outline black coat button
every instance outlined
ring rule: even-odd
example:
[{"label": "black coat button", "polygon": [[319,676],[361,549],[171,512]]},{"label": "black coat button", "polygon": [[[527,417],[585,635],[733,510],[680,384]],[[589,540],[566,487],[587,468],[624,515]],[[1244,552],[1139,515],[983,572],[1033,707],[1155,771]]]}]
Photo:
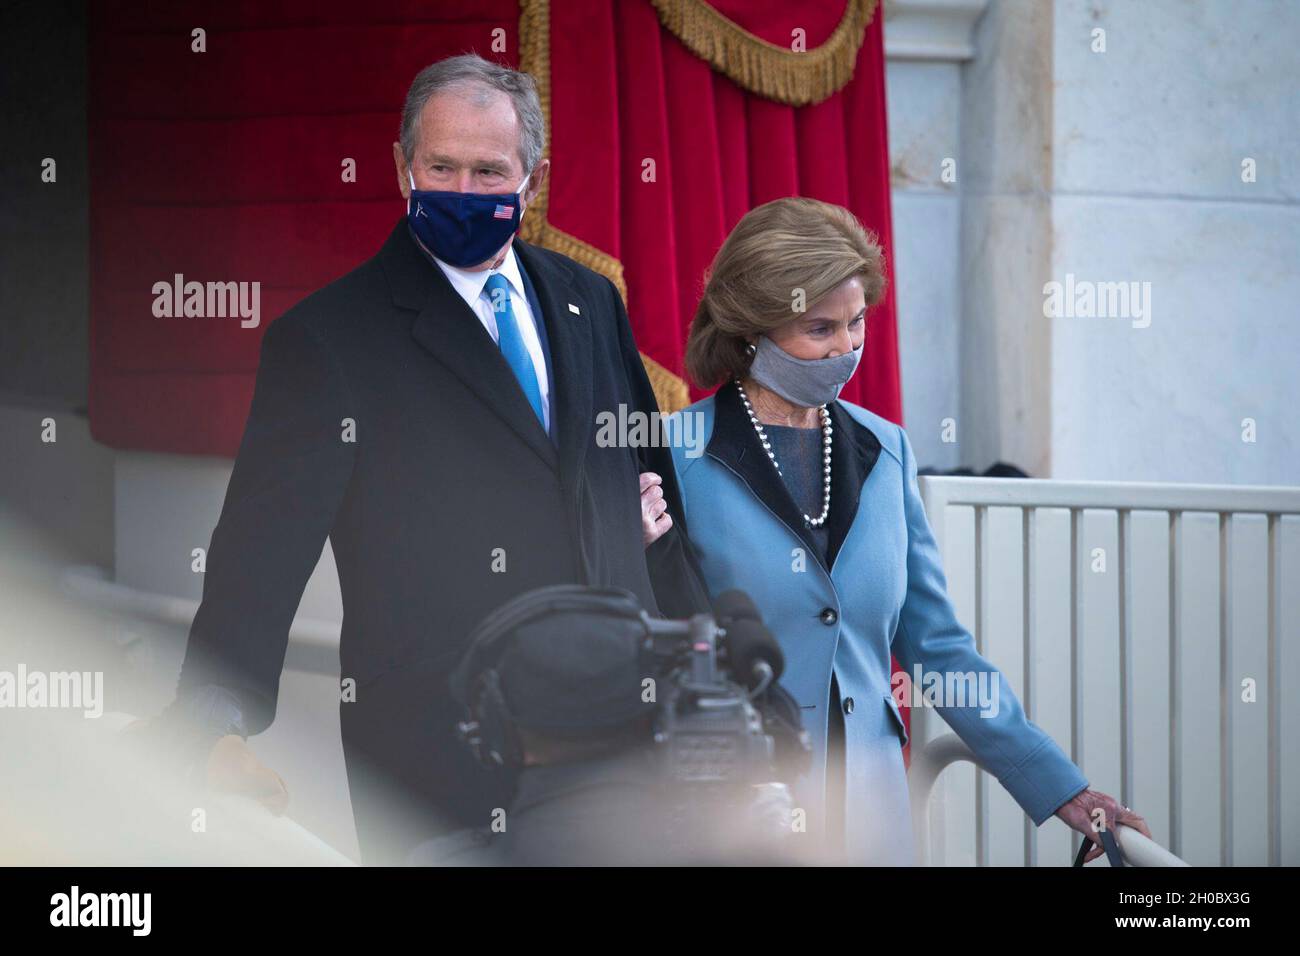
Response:
[{"label": "black coat button", "polygon": [[845,714],[852,714],[854,707],[854,701],[852,697],[846,697],[843,702],[843,707]]},{"label": "black coat button", "polygon": [[819,618],[822,623],[828,626],[836,624],[838,617],[837,613],[833,608],[827,607],[820,612]]}]

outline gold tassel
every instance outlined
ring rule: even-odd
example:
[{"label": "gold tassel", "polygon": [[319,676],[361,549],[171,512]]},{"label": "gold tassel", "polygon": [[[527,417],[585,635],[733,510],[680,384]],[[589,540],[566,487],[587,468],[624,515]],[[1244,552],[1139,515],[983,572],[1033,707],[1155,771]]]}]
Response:
[{"label": "gold tassel", "polygon": [[704,0],[651,0],[663,26],[680,39],[689,50],[746,90],[785,105],[802,106],[821,102],[845,86],[851,79],[866,30],[876,10],[878,0],[847,0],[845,15],[827,40],[815,49],[799,52],[766,41],[723,16]]}]

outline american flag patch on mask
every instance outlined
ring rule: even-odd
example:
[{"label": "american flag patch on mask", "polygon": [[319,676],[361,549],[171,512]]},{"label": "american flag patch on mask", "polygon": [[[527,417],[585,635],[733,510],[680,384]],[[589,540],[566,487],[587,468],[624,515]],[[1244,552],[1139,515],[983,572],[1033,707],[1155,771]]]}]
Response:
[{"label": "american flag patch on mask", "polygon": [[499,219],[509,219],[513,218],[514,207],[512,206],[498,204],[495,209],[494,214],[494,218]]}]

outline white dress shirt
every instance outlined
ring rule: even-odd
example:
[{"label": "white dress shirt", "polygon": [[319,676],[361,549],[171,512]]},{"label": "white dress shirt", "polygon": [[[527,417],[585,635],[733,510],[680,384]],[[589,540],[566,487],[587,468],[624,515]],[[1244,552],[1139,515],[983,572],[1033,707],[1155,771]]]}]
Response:
[{"label": "white dress shirt", "polygon": [[433,257],[453,287],[475,313],[493,340],[499,343],[497,315],[484,291],[487,280],[494,270],[506,278],[510,287],[511,308],[519,326],[521,336],[534,365],[541,397],[545,430],[550,433],[549,380],[537,325],[538,318],[534,316],[527,299],[520,269],[512,244],[508,250],[499,269],[491,270],[470,271],[452,266],[437,257]]}]

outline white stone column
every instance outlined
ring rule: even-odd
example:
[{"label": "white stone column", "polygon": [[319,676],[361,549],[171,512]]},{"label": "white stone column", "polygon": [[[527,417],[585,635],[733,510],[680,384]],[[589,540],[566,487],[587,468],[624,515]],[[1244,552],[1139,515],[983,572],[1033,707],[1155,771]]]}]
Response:
[{"label": "white stone column", "polygon": [[884,0],[884,19],[896,292],[905,423],[920,465],[951,469],[961,463],[959,452],[960,428],[947,429],[954,441],[944,442],[944,420],[960,424],[961,392],[960,276],[962,64],[973,57],[972,31],[988,0]]},{"label": "white stone column", "polygon": [[1046,477],[1050,450],[1049,329],[1042,319],[1040,289],[1049,270],[1051,239],[1049,199],[1052,138],[1051,5],[1043,2],[1009,3],[993,1],[975,32],[976,57],[964,69],[962,96],[962,219],[960,299],[962,389],[959,440],[963,462],[979,471],[999,460],[1015,464],[1036,477]]}]

